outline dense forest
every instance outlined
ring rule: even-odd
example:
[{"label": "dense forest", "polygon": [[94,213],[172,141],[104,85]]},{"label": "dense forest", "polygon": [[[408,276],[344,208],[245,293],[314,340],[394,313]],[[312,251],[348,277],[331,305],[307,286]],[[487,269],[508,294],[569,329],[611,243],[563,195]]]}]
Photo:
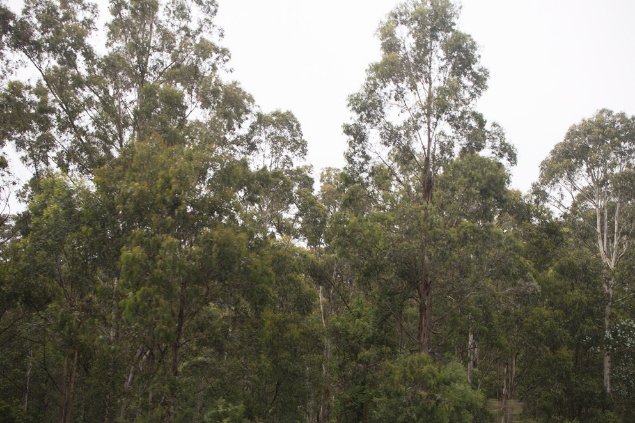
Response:
[{"label": "dense forest", "polygon": [[[306,162],[307,142],[292,111],[264,111],[230,74],[229,55],[215,22],[216,0],[114,0],[101,8],[87,0],[26,0],[19,11],[0,1],[0,123],[2,203],[21,202],[20,212],[3,212],[0,222],[0,421],[5,422],[603,422],[635,422],[635,117],[604,109],[573,125],[542,163],[539,178],[527,194],[510,188],[510,171],[517,154],[500,125],[489,121],[475,108],[489,81],[475,41],[457,27],[459,6],[449,0],[411,0],[391,11],[377,29],[382,53],[348,99],[351,119],[341,118],[348,141],[345,167],[323,169],[318,182]],[[19,159],[30,175],[24,187],[15,182]]]}]

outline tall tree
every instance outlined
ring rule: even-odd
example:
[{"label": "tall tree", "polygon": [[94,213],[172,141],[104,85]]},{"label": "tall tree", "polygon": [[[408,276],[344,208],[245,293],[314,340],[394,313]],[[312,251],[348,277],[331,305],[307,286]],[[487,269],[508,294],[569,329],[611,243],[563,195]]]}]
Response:
[{"label": "tall tree", "polygon": [[[311,351],[317,350],[312,322],[315,300],[302,266],[302,251],[285,236],[300,237],[298,228],[312,218],[309,168],[296,167],[307,151],[300,124],[290,112],[259,113],[252,98],[236,84],[224,80],[228,52],[217,44],[219,34],[213,22],[218,4],[213,0],[125,0],[110,2],[105,46],[95,45],[99,8],[89,1],[26,1],[20,15],[0,7],[0,49],[31,69],[37,81],[32,84],[11,73],[0,75],[0,144],[12,143],[35,175],[26,190],[31,206],[17,221],[22,235],[5,252],[0,298],[11,312],[0,316],[1,328],[8,324],[13,357],[30,354],[32,367],[14,365],[15,383],[6,403],[19,404],[24,394],[24,414],[34,418],[59,412],[60,420],[135,419],[200,421],[230,414],[257,420],[296,421],[313,412],[312,397],[317,376]],[[21,311],[24,291],[31,281],[41,281],[35,317]],[[263,235],[274,225],[279,242]],[[38,380],[49,381],[60,389],[52,392]],[[252,152],[262,159],[255,165]],[[47,337],[32,329],[36,324]]]},{"label": "tall tree", "polygon": [[[382,55],[381,60],[368,68],[366,81],[361,90],[349,98],[349,105],[354,115],[354,121],[344,127],[350,140],[348,154],[349,168],[360,177],[367,176],[373,162],[381,162],[389,169],[406,199],[421,207],[425,224],[429,224],[436,178],[448,161],[459,151],[479,152],[488,147],[499,157],[514,160],[514,151],[506,142],[501,128],[495,124],[488,128],[485,119],[474,108],[476,101],[486,88],[488,73],[479,63],[480,58],[475,40],[457,29],[458,7],[448,0],[417,0],[404,3],[391,12],[379,28]],[[429,234],[425,230],[422,234],[417,292],[419,304],[418,347],[420,351],[429,351],[431,331],[431,302],[434,277],[432,269]]]},{"label": "tall tree", "polygon": [[[563,141],[556,145],[541,165],[540,184],[553,194],[551,198],[556,206],[567,212],[580,221],[585,222],[592,232],[587,240],[599,257],[603,266],[602,286],[605,296],[604,316],[603,321],[605,336],[609,335],[617,281],[616,275],[623,257],[632,246],[635,227],[634,211],[635,197],[635,117],[602,109],[592,117],[572,126],[568,131]],[[606,344],[604,348],[603,371],[604,388],[607,394],[611,394],[611,352]]]},{"label": "tall tree", "polygon": [[27,83],[7,85],[15,101],[0,111],[0,117],[14,117],[23,111],[36,115],[29,126],[20,119],[21,125],[8,126],[13,131],[0,133],[2,142],[13,141],[34,169],[52,166],[90,176],[94,170],[119,154],[124,146],[136,139],[143,139],[158,132],[172,140],[190,122],[196,119],[205,124],[200,126],[198,136],[215,137],[224,141],[225,148],[236,136],[234,130],[244,122],[253,106],[253,99],[235,83],[224,81],[220,73],[229,58],[228,51],[218,45],[219,32],[213,22],[218,7],[214,0],[188,2],[148,0],[111,2],[109,10],[111,18],[104,30],[106,37],[105,49],[95,44],[99,9],[91,1],[26,1],[20,15],[2,12],[2,44],[9,54],[27,65],[27,71],[40,77],[33,86]]}]

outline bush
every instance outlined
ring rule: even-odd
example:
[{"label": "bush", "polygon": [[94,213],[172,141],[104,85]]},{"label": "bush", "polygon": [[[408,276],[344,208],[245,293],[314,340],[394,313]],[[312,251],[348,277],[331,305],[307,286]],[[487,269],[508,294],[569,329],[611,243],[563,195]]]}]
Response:
[{"label": "bush", "polygon": [[464,423],[485,421],[487,417],[484,395],[470,386],[467,381],[465,370],[459,363],[451,363],[447,365],[437,364],[426,354],[416,354],[400,357],[384,364],[378,374],[376,394],[372,406],[371,419],[375,422],[403,422],[424,421],[430,423]]}]

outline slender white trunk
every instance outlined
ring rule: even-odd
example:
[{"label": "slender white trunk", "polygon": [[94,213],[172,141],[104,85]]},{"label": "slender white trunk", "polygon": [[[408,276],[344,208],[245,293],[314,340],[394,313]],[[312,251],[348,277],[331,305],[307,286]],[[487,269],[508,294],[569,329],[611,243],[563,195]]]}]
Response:
[{"label": "slender white trunk", "polygon": [[[612,391],[611,386],[611,354],[608,343],[608,337],[610,329],[610,323],[614,293],[615,281],[613,275],[620,259],[626,250],[627,241],[621,235],[622,230],[620,222],[620,214],[621,202],[618,197],[615,202],[615,211],[613,216],[612,241],[609,237],[609,221],[608,200],[601,201],[597,201],[596,212],[596,225],[597,245],[602,261],[604,267],[603,286],[606,302],[604,310],[603,328],[604,332],[603,361],[603,382],[605,393],[610,396]],[[600,198],[597,193],[596,197]]]},{"label": "slender white trunk", "polygon": [[318,419],[318,422],[328,422],[330,418],[330,406],[329,402],[330,398],[330,387],[328,370],[328,366],[330,359],[330,344],[328,336],[325,311],[324,302],[324,297],[322,291],[322,286],[320,285],[318,291],[321,317],[324,333],[324,345],[322,367],[322,376],[323,382]]},{"label": "slender white trunk", "polygon": [[470,326],[468,336],[468,358],[467,373],[468,383],[472,384],[473,374],[473,370],[477,367],[478,359],[478,348],[472,328]]},{"label": "slender white trunk", "polygon": [[604,333],[605,339],[603,363],[603,382],[605,391],[607,395],[611,395],[611,354],[609,347],[606,343],[610,329],[610,317],[613,299],[613,281],[610,279],[605,287],[605,292],[607,297],[607,301],[604,312]]}]

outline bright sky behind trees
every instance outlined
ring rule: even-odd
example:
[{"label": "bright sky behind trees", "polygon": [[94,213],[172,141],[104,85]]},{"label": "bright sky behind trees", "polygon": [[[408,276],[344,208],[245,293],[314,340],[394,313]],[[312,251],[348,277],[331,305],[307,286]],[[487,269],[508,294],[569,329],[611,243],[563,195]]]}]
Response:
[{"label": "bright sky behind trees", "polygon": [[[534,2],[469,0],[461,22],[455,0],[408,0],[403,4],[349,0],[279,0],[23,0],[12,0],[11,10],[0,0],[0,147],[0,227],[0,421],[124,421],[385,422],[461,423],[526,418],[536,422],[635,422],[635,120],[633,103],[630,13],[627,3]],[[503,134],[503,126],[520,151],[514,186],[525,191],[537,179],[531,197],[510,188],[509,173],[518,156]],[[326,166],[342,166],[345,149],[348,167],[327,169],[318,191],[312,177]],[[373,31],[380,26],[381,57]]]},{"label": "bright sky behind trees", "polygon": [[[463,2],[460,28],[474,37],[481,48],[482,62],[490,71],[489,88],[480,102],[480,109],[490,121],[498,121],[506,131],[508,138],[518,149],[519,164],[513,169],[513,186],[524,191],[537,179],[539,163],[557,142],[562,140],[568,127],[604,107],[629,114],[635,113],[635,59],[633,52],[635,33],[632,18],[635,14],[635,2],[624,0],[593,1],[589,0],[469,0]],[[219,0],[220,7],[217,22],[225,31],[224,45],[231,51],[234,76],[264,109],[289,109],[299,118],[309,144],[308,161],[318,170],[327,166],[342,166],[346,141],[340,126],[348,119],[347,96],[359,89],[364,79],[366,66],[378,58],[379,46],[375,33],[380,21],[400,1],[392,0]]]}]

